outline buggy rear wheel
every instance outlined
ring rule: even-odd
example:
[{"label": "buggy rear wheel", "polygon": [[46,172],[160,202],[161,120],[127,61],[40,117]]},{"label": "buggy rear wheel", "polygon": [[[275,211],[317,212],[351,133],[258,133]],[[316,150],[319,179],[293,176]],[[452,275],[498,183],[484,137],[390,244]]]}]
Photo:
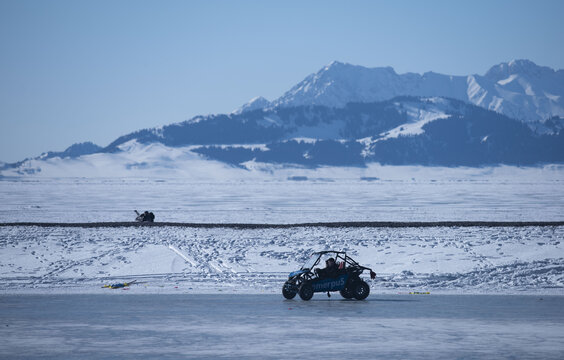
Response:
[{"label": "buggy rear wheel", "polygon": [[299,291],[299,295],[301,299],[307,301],[311,299],[312,298],[314,293],[313,288],[310,284],[306,283],[305,283],[301,285]]},{"label": "buggy rear wheel", "polygon": [[341,290],[340,291],[341,296],[346,299],[350,299],[353,298],[353,294],[349,288],[347,287],[346,287]]},{"label": "buggy rear wheel", "polygon": [[360,280],[353,285],[353,288],[352,293],[355,299],[359,300],[363,300],[369,295],[370,289],[369,285],[364,281]]},{"label": "buggy rear wheel", "polygon": [[283,286],[282,291],[284,298],[289,299],[293,299],[296,295],[297,294],[296,287],[295,285],[287,281],[286,281]]}]

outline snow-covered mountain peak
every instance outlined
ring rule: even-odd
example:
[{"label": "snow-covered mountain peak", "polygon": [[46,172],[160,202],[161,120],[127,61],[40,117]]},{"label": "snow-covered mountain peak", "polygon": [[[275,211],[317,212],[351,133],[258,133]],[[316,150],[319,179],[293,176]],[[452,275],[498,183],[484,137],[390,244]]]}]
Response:
[{"label": "snow-covered mountain peak", "polygon": [[277,107],[286,107],[320,105],[335,108],[341,108],[352,102],[371,102],[388,100],[398,96],[435,97],[447,97],[465,101],[525,122],[543,121],[552,116],[564,117],[564,70],[557,70],[536,64],[530,60],[519,59],[498,64],[490,68],[485,75],[452,76],[430,71],[423,74],[409,73],[398,74],[392,67],[378,67],[370,68],[337,61],[333,61],[316,72],[309,75],[277,99],[271,102],[261,97],[255,98],[232,113],[237,114],[258,109],[269,109]]},{"label": "snow-covered mountain peak", "polygon": [[253,98],[248,102],[239,108],[233,111],[232,114],[240,114],[244,112],[267,108],[271,106],[271,102],[265,98],[261,96],[258,96]]},{"label": "snow-covered mountain peak", "polygon": [[333,68],[337,68],[343,66],[349,65],[351,64],[344,63],[334,60],[325,66],[323,70],[319,70],[321,71],[325,70],[325,71],[329,70]]},{"label": "snow-covered mountain peak", "polygon": [[564,116],[564,70],[556,71],[548,67],[539,66],[529,60],[513,60],[493,66],[484,76],[479,75],[459,76],[446,75],[434,72],[397,74],[392,67],[379,67],[371,68],[334,61],[307,77],[280,97],[272,102],[273,107],[287,107],[309,105],[319,105],[340,108],[351,102],[364,102],[385,101],[398,96],[445,97],[453,98],[480,106],[526,122],[545,120],[552,116]]},{"label": "snow-covered mountain peak", "polygon": [[368,68],[363,66],[350,64],[337,61],[333,61],[313,75],[317,78],[325,77],[334,77],[339,78],[354,75],[352,76],[357,76],[360,74],[378,73],[385,74],[397,75],[394,69],[390,66],[386,67],[380,67]]},{"label": "snow-covered mountain peak", "polygon": [[396,74],[395,70],[391,66],[385,67],[378,67],[370,68],[359,65],[336,61],[333,61],[327,65],[314,74],[318,77],[325,75],[336,76],[340,76],[353,73],[362,72],[376,72],[391,73]]},{"label": "snow-covered mountain peak", "polygon": [[508,62],[501,63],[492,67],[486,72],[485,77],[497,82],[508,78],[513,75],[518,75],[528,77],[533,77],[554,76],[555,70],[544,66],[540,66],[529,60],[523,59],[519,59],[517,60],[512,60]]},{"label": "snow-covered mountain peak", "polygon": [[393,92],[394,84],[398,76],[392,67],[371,68],[334,61],[317,72],[308,76],[278,99],[273,101],[273,105],[284,107],[306,105],[320,105],[339,108],[350,102],[368,102],[386,100],[402,93]]}]

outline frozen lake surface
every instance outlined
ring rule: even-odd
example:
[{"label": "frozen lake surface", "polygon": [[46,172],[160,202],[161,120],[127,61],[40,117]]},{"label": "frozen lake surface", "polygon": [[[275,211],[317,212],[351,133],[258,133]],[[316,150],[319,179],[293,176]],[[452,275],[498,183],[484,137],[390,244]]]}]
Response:
[{"label": "frozen lake surface", "polygon": [[239,359],[323,358],[450,359],[516,358],[521,359],[562,359],[564,355],[564,296],[412,295],[380,295],[373,292],[366,301],[343,300],[337,295],[330,298],[318,293],[310,302],[283,299],[281,295],[140,295],[117,291],[110,295],[0,295],[0,357],[14,359],[53,359],[70,358],[93,359],[171,359],[182,358]]},{"label": "frozen lake surface", "polygon": [[[0,222],[73,222],[134,221],[133,209],[154,211],[157,222],[242,223],[293,223],[316,222],[378,221],[564,221],[564,170],[504,168],[500,169],[441,169],[417,167],[408,171],[391,167],[384,172],[367,173],[364,177],[361,169],[356,169],[358,177],[339,177],[338,170],[293,170],[288,178],[266,178],[204,181],[178,178],[152,178],[142,179],[120,178],[46,178],[0,179]],[[352,169],[341,176],[351,176]]]}]

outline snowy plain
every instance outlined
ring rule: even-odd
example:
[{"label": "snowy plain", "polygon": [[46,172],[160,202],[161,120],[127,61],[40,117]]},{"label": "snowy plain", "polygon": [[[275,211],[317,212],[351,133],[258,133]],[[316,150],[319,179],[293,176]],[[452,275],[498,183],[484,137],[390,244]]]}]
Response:
[{"label": "snowy plain", "polygon": [[312,252],[326,249],[343,250],[362,264],[375,270],[379,277],[370,284],[374,293],[398,293],[416,291],[467,293],[529,293],[564,294],[564,227],[396,228],[332,228],[314,227],[279,229],[233,229],[220,227],[209,229],[166,227],[75,228],[18,226],[14,227],[0,227],[0,243],[2,258],[0,265],[0,291],[4,293],[34,292],[65,293],[105,293],[112,290],[102,288],[104,284],[138,281],[128,289],[130,293],[278,293],[289,272],[300,268]]},{"label": "snowy plain", "polygon": [[[133,219],[133,210],[152,210],[159,222],[250,223],[282,223],[355,221],[562,221],[564,212],[564,165],[555,165],[527,168],[505,166],[478,168],[434,168],[415,166],[382,166],[375,164],[360,168],[324,167],[314,169],[295,167],[285,167],[249,162],[242,168],[203,159],[187,150],[150,145],[149,148],[138,146],[134,152],[115,155],[99,154],[82,157],[80,161],[53,159],[41,163],[42,172],[29,176],[5,177],[0,179],[0,222],[66,222],[129,221]],[[147,168],[131,167],[133,161],[147,164]],[[165,167],[168,162],[174,164],[173,168]]]},{"label": "snowy plain", "polygon": [[204,181],[193,177],[163,177],[153,173],[148,177],[95,178],[54,178],[35,176],[1,179],[0,184],[0,223],[23,222],[81,222],[134,221],[133,209],[154,211],[157,221],[220,224],[214,228],[166,227],[127,227],[107,228],[0,226],[0,289],[3,293],[26,292],[108,292],[101,284],[138,280],[130,292],[258,292],[277,293],[288,273],[300,267],[311,252],[328,249],[348,251],[363,264],[372,267],[380,277],[371,284],[373,292],[432,291],[472,293],[539,293],[564,294],[564,227],[515,227],[347,228],[307,227],[240,229],[221,227],[224,223],[291,224],[309,222],[388,221],[562,221],[564,212],[564,170],[558,166],[531,168],[500,167],[490,168],[440,168],[375,166],[368,168],[275,169],[270,172],[232,168],[225,171],[243,175]]}]

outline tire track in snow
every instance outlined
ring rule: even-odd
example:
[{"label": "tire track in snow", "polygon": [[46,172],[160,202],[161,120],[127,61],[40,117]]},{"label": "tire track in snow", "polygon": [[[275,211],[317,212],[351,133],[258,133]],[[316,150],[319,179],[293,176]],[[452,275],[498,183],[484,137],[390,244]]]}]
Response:
[{"label": "tire track in snow", "polygon": [[196,267],[196,263],[189,258],[178,249],[178,248],[171,244],[169,244],[168,247],[170,249],[182,258],[193,267]]}]

